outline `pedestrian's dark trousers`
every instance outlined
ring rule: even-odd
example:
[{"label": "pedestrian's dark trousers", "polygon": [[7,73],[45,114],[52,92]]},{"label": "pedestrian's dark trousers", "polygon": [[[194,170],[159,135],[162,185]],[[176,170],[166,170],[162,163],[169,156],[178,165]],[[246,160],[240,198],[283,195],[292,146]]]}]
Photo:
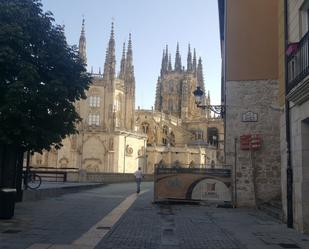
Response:
[{"label": "pedestrian's dark trousers", "polygon": [[140,192],[141,178],[136,178],[137,189],[136,192],[139,193]]}]

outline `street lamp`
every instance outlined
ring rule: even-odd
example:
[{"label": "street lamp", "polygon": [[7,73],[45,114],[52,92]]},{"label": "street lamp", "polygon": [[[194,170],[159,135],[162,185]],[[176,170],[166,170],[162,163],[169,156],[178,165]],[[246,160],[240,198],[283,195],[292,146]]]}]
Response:
[{"label": "street lamp", "polygon": [[203,98],[204,92],[200,89],[202,88],[198,86],[196,90],[193,93],[195,97],[195,102],[198,108],[200,108],[204,110],[207,109],[212,111],[217,114],[222,115],[223,115],[225,110],[224,106],[218,105],[202,105]]}]

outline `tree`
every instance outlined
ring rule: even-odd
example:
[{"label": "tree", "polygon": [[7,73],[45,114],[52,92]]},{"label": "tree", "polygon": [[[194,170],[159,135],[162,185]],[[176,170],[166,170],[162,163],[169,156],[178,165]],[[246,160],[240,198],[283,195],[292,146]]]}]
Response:
[{"label": "tree", "polygon": [[[76,46],[69,46],[66,41],[63,28],[55,23],[51,12],[43,13],[42,6],[39,0],[0,0],[0,188],[3,184],[5,172],[11,172],[5,162],[6,151],[11,151],[14,147],[18,153],[29,150],[40,152],[53,146],[57,148],[61,147],[61,140],[67,136],[77,132],[76,124],[81,120],[74,106],[74,102],[85,97],[85,91],[89,86],[91,79],[78,53]],[[17,166],[9,157],[11,169]],[[5,185],[13,185],[11,181]],[[19,155],[14,158],[21,158]]]},{"label": "tree", "polygon": [[43,13],[42,6],[39,0],[0,0],[0,143],[7,144],[14,144],[33,151],[40,151],[44,149],[49,149],[51,145],[58,147],[61,146],[61,140],[67,135],[77,133],[75,124],[81,120],[74,107],[74,102],[86,96],[84,92],[88,87],[91,80],[79,55],[76,47],[69,46],[66,41],[63,28],[55,23],[51,12]]}]

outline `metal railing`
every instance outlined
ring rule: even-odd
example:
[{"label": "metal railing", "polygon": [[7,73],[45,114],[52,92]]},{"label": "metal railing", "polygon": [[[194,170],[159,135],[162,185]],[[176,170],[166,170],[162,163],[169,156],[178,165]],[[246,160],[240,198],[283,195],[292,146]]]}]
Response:
[{"label": "metal railing", "polygon": [[300,41],[299,43],[295,44],[291,44],[291,49],[290,54],[287,59],[288,67],[288,86],[287,93],[305,78],[309,73],[309,32],[307,32]]},{"label": "metal railing", "polygon": [[[30,171],[35,173],[41,177],[43,181],[54,182],[66,182],[67,180],[67,173],[70,172],[76,172],[79,170],[76,168],[66,168],[46,167],[31,167],[30,165]],[[27,168],[23,168],[23,172],[25,172]]]}]

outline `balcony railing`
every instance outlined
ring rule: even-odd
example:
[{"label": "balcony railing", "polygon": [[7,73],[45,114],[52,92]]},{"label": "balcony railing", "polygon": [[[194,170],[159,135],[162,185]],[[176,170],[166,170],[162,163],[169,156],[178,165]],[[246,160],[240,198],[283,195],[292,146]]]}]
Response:
[{"label": "balcony railing", "polygon": [[309,33],[308,31],[300,41],[299,43],[290,44],[287,51],[288,56],[287,60],[288,64],[288,80],[287,93],[299,83],[308,75],[309,71]]}]

